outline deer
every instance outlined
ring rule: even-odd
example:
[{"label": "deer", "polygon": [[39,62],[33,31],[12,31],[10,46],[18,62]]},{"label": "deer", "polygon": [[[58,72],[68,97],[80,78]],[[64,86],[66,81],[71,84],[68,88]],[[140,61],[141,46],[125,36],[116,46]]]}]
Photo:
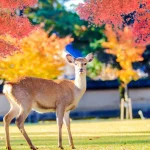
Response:
[{"label": "deer", "polygon": [[56,112],[56,119],[58,127],[58,148],[63,149],[62,144],[62,128],[63,122],[67,129],[69,143],[72,149],[75,149],[74,145],[71,131],[70,126],[70,111],[76,108],[80,100],[84,94],[86,90],[86,65],[93,60],[94,56],[91,52],[85,57],[81,57],[75,58],[69,54],[66,55],[66,59],[75,67],[75,79],[73,80],[61,79],[51,80],[39,78],[31,77],[25,77],[19,78],[15,81],[5,83],[4,85],[3,92],[7,98],[10,104],[10,108],[9,112],[5,115],[3,119],[5,131],[6,149],[11,150],[9,131],[9,126],[13,118],[16,118],[16,124],[18,128],[24,137],[28,144],[32,150],[38,150],[32,143],[24,127],[24,123],[29,114],[32,110],[43,113],[50,112]]}]

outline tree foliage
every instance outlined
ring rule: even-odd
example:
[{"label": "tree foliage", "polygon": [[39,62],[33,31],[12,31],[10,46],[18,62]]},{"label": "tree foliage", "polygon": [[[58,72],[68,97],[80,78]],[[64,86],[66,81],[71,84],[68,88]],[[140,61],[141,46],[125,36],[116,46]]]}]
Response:
[{"label": "tree foliage", "polygon": [[114,80],[118,78],[117,73],[118,73],[118,69],[117,68],[113,68],[111,64],[101,63],[98,59],[94,58],[94,59],[89,65],[88,63],[87,70],[87,76],[94,80],[104,80],[102,81],[109,80]]},{"label": "tree foliage", "polygon": [[146,48],[144,45],[142,45],[138,44],[134,45],[134,35],[130,29],[129,27],[125,27],[124,30],[118,30],[117,34],[114,30],[113,30],[111,26],[107,25],[106,28],[105,35],[106,33],[107,39],[108,41],[102,43],[103,47],[107,48],[106,53],[111,54],[116,56],[116,60],[119,64],[120,65],[120,69],[118,72],[118,76],[123,83],[127,84],[132,80],[137,80],[139,77],[137,72],[133,69],[132,64],[135,62],[142,61],[143,59],[142,55]]},{"label": "tree foliage", "polygon": [[85,3],[82,4],[82,3],[78,5],[77,11],[81,19],[87,20],[93,24],[100,25],[100,26],[104,24],[113,24],[115,28],[119,26],[120,27],[127,25],[131,25],[133,29],[134,34],[136,37],[136,42],[147,42],[145,43],[149,42],[150,38],[149,34],[150,32],[150,15],[149,11],[150,7],[150,0],[86,0]]},{"label": "tree foliage", "polygon": [[[19,39],[27,35],[33,30],[33,26],[32,26],[27,18],[22,16],[17,16],[15,12],[17,8],[18,9],[23,9],[28,6],[33,6],[36,2],[37,4],[37,0],[22,0],[24,1],[18,0],[1,0],[0,3],[0,35],[10,34],[12,36]],[[18,50],[18,48],[12,45],[8,42],[1,39],[0,42],[0,56],[4,57],[13,53],[13,52]]]},{"label": "tree foliage", "polygon": [[101,72],[100,72],[98,77],[100,77],[98,78],[105,81],[106,80],[114,80],[118,78],[117,73],[118,73],[118,69],[117,68],[113,68],[111,64],[105,65],[107,64],[103,64],[103,66]]},{"label": "tree foliage", "polygon": [[87,65],[87,76],[88,76],[93,79],[95,80],[99,79],[99,75],[102,70],[102,63],[96,58],[94,58],[92,62]]},{"label": "tree foliage", "polygon": [[0,5],[2,8],[6,8],[12,11],[14,11],[16,9],[23,9],[23,8],[28,6],[28,7],[32,6],[37,3],[38,0],[2,0],[0,1]]},{"label": "tree foliage", "polygon": [[57,33],[60,37],[64,37],[68,35],[71,35],[74,39],[73,46],[81,50],[82,50],[83,54],[85,55],[90,52],[94,52],[98,50],[101,50],[100,40],[105,38],[103,37],[105,37],[102,31],[103,31],[103,27],[99,28],[91,27],[87,28],[88,24],[86,21],[80,20],[79,16],[74,12],[70,12],[65,9],[64,5],[59,1],[61,0],[39,0],[38,6],[35,8],[30,8],[25,11],[31,22],[36,25],[37,24],[44,23],[44,29],[50,33]]},{"label": "tree foliage", "polygon": [[65,64],[65,61],[62,55],[66,45],[70,43],[73,39],[69,37],[70,36],[64,38],[60,38],[54,34],[52,34],[49,38],[48,35],[45,31],[41,29],[37,29],[32,32],[29,36],[24,38],[19,41],[9,36],[2,37],[6,40],[4,41],[9,41],[10,43],[21,47],[21,53],[17,53],[12,56],[9,56],[0,60],[0,78],[7,80],[13,80],[19,77],[26,76],[43,77],[41,78],[52,79],[57,78],[63,72],[63,68]]}]

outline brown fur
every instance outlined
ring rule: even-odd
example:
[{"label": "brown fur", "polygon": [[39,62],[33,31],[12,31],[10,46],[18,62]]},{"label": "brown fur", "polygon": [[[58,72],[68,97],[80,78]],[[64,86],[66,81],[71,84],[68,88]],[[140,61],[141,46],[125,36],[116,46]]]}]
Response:
[{"label": "brown fur", "polygon": [[[67,106],[72,103],[72,100],[74,100],[74,90],[75,88],[78,89],[71,80],[49,80],[37,78],[29,77],[25,77],[21,79],[20,79],[14,83],[15,82],[10,82],[5,85],[10,85],[12,90],[10,91],[15,98],[14,100],[18,102],[16,103],[26,103],[27,100],[32,102],[32,107],[36,102],[40,107],[47,108],[45,109],[51,108],[56,109],[57,105],[61,104],[62,103],[66,106]],[[22,98],[22,99],[20,98],[21,96]],[[20,93],[19,95],[17,94]],[[50,104],[49,102],[50,100]]]},{"label": "brown fur", "polygon": [[16,118],[16,123],[21,132],[31,148],[31,149],[36,150],[36,149],[32,143],[26,132],[24,128],[24,122],[26,118],[32,109],[36,110],[36,111],[44,113],[45,112],[56,112],[59,134],[58,147],[62,148],[62,128],[63,120],[66,125],[68,131],[69,141],[70,144],[73,149],[75,147],[74,146],[70,129],[70,127],[69,112],[77,106],[79,101],[85,92],[86,88],[86,63],[90,61],[93,59],[93,55],[89,54],[86,58],[80,58],[74,59],[71,55],[67,55],[67,58],[70,63],[74,63],[75,65],[75,71],[76,77],[75,81],[67,80],[48,80],[39,78],[29,77],[25,77],[21,78],[16,81],[12,82],[9,82],[4,85],[4,89],[3,91],[7,98],[8,98],[11,107],[9,112],[5,115],[4,120],[5,131],[6,141],[6,146],[8,150],[11,150],[9,134],[9,125],[11,121],[15,116]]}]

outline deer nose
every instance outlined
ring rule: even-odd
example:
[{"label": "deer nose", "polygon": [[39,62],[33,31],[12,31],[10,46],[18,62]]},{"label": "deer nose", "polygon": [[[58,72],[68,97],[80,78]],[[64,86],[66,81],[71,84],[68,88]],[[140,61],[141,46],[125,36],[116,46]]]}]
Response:
[{"label": "deer nose", "polygon": [[79,71],[79,72],[83,72],[83,71],[82,67]]}]

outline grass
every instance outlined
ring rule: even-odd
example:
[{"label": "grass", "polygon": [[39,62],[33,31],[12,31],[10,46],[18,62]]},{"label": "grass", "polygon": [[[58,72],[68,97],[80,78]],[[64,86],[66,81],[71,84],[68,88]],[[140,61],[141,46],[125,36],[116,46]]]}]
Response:
[{"label": "grass", "polygon": [[[112,120],[88,120],[84,121],[72,121],[72,132],[76,149],[79,150],[150,150],[150,120],[134,120],[130,121],[130,120],[126,121]],[[57,150],[57,126],[54,122],[50,123],[52,122],[47,123],[47,122],[43,124],[42,123],[38,124],[26,124],[25,127],[32,141],[39,149],[40,150]],[[11,125],[10,129],[11,137],[11,141],[12,149],[15,150],[29,150],[29,148],[27,144],[15,125]],[[0,128],[0,150],[5,150],[4,129],[3,125],[1,123]],[[65,127],[63,127],[63,146],[65,150],[69,150],[70,148],[68,145],[67,133]]]}]

